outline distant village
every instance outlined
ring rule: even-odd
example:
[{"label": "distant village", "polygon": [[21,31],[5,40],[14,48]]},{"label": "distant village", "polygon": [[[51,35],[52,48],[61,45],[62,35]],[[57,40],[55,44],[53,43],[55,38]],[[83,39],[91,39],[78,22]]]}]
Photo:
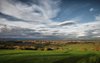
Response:
[{"label": "distant village", "polygon": [[14,49],[27,50],[63,50],[63,46],[65,46],[69,44],[86,44],[90,43],[95,44],[95,42],[98,43],[100,42],[99,40],[22,40],[10,41],[2,40],[4,41],[0,41],[0,49]]}]

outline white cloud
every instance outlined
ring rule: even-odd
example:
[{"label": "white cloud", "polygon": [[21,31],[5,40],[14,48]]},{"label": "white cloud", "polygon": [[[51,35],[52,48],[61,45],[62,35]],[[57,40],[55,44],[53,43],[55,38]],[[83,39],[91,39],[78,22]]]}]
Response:
[{"label": "white cloud", "polygon": [[[78,22],[75,17],[75,19],[74,19],[62,22],[56,22],[51,20],[51,18],[52,18],[56,17],[60,9],[59,8],[60,0],[41,0],[37,3],[39,3],[39,5],[35,4],[33,4],[30,6],[26,4],[24,4],[20,2],[15,2],[17,3],[13,2],[14,3],[10,2],[14,0],[0,0],[0,12],[4,13],[5,14],[19,18],[27,21],[28,22],[20,21],[10,21],[6,19],[2,18],[0,18],[0,24],[4,24],[2,25],[0,25],[0,32],[2,32],[2,27],[3,29],[4,25],[8,25],[7,26],[10,31],[10,35],[11,33],[13,28],[18,29],[20,28],[23,29],[27,29],[36,30],[34,31],[27,33],[25,32],[22,33],[20,32],[13,33],[15,34],[18,35],[16,34],[20,35],[17,33],[21,33],[23,35],[28,35],[28,34],[31,36],[32,38],[31,34],[30,35],[29,33],[34,33],[33,34],[35,33],[33,32],[39,32],[41,37],[44,36],[42,37],[49,36],[60,36],[65,38],[72,37],[76,38],[84,36],[92,35],[96,34],[96,36],[99,36],[99,31],[95,31],[98,30],[100,30],[100,16],[96,16],[96,20],[94,22],[84,23],[78,23]],[[95,9],[91,8],[90,9],[89,11],[93,11]],[[93,30],[94,30],[90,35],[89,31]],[[37,35],[39,35],[38,33]],[[19,27],[17,28],[16,27]],[[9,33],[8,34],[9,36]]]},{"label": "white cloud", "polygon": [[[51,25],[45,24],[40,24],[36,23],[38,24],[34,23],[36,24],[32,23],[28,22],[29,23],[23,22],[18,21],[20,22],[13,21],[15,22],[9,21],[2,19],[0,22],[2,24],[4,24],[8,26],[13,26],[23,28],[31,29],[35,30],[35,31],[40,33],[44,36],[51,36],[55,35],[56,36],[60,36],[66,38],[74,36],[74,38],[82,37],[87,36],[88,36],[89,32],[89,31],[94,30],[92,33],[93,35],[96,34],[98,34],[95,36],[99,36],[99,35],[100,27],[99,29],[100,25],[100,21],[96,21],[87,23],[78,23],[76,22],[76,24],[70,25],[65,25],[64,27],[60,26],[61,27],[57,26],[54,25],[58,24],[57,25],[62,23],[66,23],[73,22],[75,23],[74,21],[70,21],[66,22],[68,21],[62,22],[53,22],[55,23],[51,22]],[[52,28],[52,26],[55,26],[55,27]],[[99,31],[95,31],[98,30],[99,30]],[[25,34],[24,31],[23,33]]]},{"label": "white cloud", "polygon": [[99,21],[100,21],[100,15],[98,15],[97,17],[96,15],[96,20]]},{"label": "white cloud", "polygon": [[94,11],[94,8],[90,8],[89,10],[90,12]]},{"label": "white cloud", "polygon": [[57,14],[59,10],[58,5],[60,0],[57,1],[53,0],[44,0],[46,1],[43,0],[39,1],[39,3],[40,5],[33,4],[30,6],[26,4],[24,4],[20,2],[10,2],[14,0],[0,0],[0,12],[13,16],[26,20],[31,21],[45,21],[50,19],[51,18],[55,17]]}]

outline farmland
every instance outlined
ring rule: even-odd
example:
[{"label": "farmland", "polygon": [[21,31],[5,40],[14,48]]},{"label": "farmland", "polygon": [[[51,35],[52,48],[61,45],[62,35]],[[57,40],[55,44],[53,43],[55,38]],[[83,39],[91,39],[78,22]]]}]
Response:
[{"label": "farmland", "polygon": [[76,44],[69,44],[63,45],[61,49],[51,50],[39,50],[41,49],[37,50],[21,50],[19,49],[20,50],[13,49],[15,50],[7,49],[1,49],[0,52],[0,63],[100,63],[100,44],[98,43],[93,44],[95,43],[78,43]]}]

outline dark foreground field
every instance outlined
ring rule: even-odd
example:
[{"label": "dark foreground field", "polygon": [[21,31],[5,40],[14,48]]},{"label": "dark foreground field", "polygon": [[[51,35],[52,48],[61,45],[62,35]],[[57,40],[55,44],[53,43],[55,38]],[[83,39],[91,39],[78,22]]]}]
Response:
[{"label": "dark foreground field", "polygon": [[79,51],[81,52],[77,51],[70,52],[66,51],[40,51],[26,50],[0,50],[0,63],[100,63],[100,53],[95,51],[95,52],[90,51],[84,52],[86,51]]},{"label": "dark foreground field", "polygon": [[87,44],[88,43],[84,44],[68,44],[64,46],[62,46],[62,48],[58,50],[0,50],[0,63],[100,63],[100,45],[99,43],[95,44],[91,43]]}]

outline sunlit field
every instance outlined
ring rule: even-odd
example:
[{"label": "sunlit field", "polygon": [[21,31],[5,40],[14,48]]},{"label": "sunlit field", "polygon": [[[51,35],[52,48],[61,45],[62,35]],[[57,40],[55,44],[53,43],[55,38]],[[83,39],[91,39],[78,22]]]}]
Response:
[{"label": "sunlit field", "polygon": [[46,51],[36,50],[37,51],[33,50],[0,50],[0,63],[100,63],[100,53],[99,46],[91,44],[70,44],[62,47],[64,48],[59,50]]}]

